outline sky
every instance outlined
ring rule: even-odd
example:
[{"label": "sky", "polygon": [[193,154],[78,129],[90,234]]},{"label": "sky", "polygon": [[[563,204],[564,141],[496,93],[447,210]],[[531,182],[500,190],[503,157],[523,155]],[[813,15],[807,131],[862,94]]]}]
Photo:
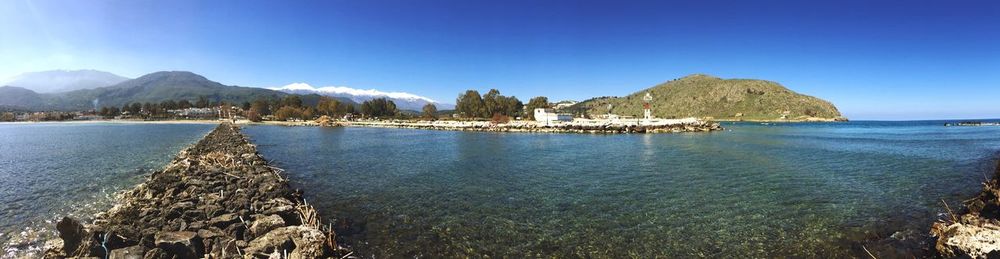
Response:
[{"label": "sky", "polygon": [[726,78],[749,78],[775,81],[793,90],[833,102],[847,118],[890,120],[980,118],[1000,118],[1000,0],[902,1],[847,0],[827,1],[602,1],[368,0],[334,1],[204,1],[192,0],[146,1],[7,0],[0,2],[0,79],[26,72],[60,69],[96,69],[131,77],[164,70],[191,71],[228,85],[276,87],[301,81],[316,86],[335,86],[409,92],[451,104],[465,89],[476,89],[483,93],[492,88],[525,101],[534,96],[547,96],[551,100],[581,100],[598,96],[621,96],[696,72]]}]

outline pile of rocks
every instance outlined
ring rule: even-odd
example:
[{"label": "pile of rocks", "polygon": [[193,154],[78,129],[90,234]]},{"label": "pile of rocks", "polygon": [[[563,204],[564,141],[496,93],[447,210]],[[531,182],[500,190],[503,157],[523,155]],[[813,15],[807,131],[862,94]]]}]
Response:
[{"label": "pile of rocks", "polygon": [[965,202],[965,209],[958,215],[953,212],[948,207],[949,219],[934,223],[931,228],[931,234],[938,238],[935,247],[941,255],[948,257],[995,258],[1000,258],[1000,163],[998,163],[993,179],[984,184],[984,188],[978,196]]},{"label": "pile of rocks", "polygon": [[723,129],[719,123],[697,121],[699,122],[656,125],[618,125],[614,124],[594,125],[565,124],[543,125],[532,123],[508,123],[504,124],[482,123],[470,123],[452,124],[421,122],[353,122],[349,125],[356,126],[391,128],[425,129],[434,130],[497,132],[524,132],[547,133],[579,133],[602,134],[628,134],[661,133],[698,132],[718,131]]},{"label": "pile of rocks", "polygon": [[290,188],[280,169],[270,166],[236,126],[226,123],[219,126],[195,145],[183,151],[161,171],[153,173],[147,181],[120,195],[118,204],[108,211],[98,215],[92,224],[82,224],[71,218],[65,218],[57,224],[60,239],[48,241],[45,257],[154,258],[340,258],[351,255],[348,249],[337,244],[333,230],[321,223],[315,210],[302,199],[301,193]]}]

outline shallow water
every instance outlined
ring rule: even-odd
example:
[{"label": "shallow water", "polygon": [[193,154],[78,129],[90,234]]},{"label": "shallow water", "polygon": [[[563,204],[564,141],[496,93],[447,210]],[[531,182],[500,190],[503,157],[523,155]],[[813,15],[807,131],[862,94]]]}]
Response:
[{"label": "shallow water", "polygon": [[326,217],[354,220],[354,229],[340,232],[364,255],[377,257],[483,255],[634,257],[671,256],[818,257],[854,255],[850,243],[879,234],[872,231],[912,229],[920,233],[942,212],[941,198],[954,204],[976,193],[1000,146],[1000,127],[942,127],[943,122],[853,122],[830,124],[724,124],[728,131],[708,133],[635,135],[512,134],[397,129],[254,126],[245,129],[264,155],[288,171],[294,186],[304,189],[307,199]]},{"label": "shallow water", "polygon": [[[579,257],[658,257],[829,257],[855,255],[857,240],[890,234],[900,228],[925,233],[927,224],[943,212],[941,198],[954,205],[976,193],[983,178],[991,172],[1000,143],[1000,127],[942,127],[943,122],[855,122],[830,124],[726,124],[727,132],[641,135],[515,134],[394,129],[252,126],[245,129],[266,157],[287,170],[294,186],[306,190],[306,198],[328,218],[351,219],[353,228],[339,232],[366,257],[505,255]],[[150,173],[166,164],[179,150],[201,138],[213,125],[107,124],[0,124],[0,238],[6,249],[31,249],[52,234],[52,221],[67,214],[85,219],[110,207],[111,193],[132,187]]]},{"label": "shallow water", "polygon": [[54,237],[54,221],[64,216],[72,216],[79,219],[90,219],[94,213],[109,209],[114,192],[130,188],[143,180],[145,176],[165,165],[185,146],[192,144],[210,131],[215,125],[176,124],[53,123],[0,123],[0,234],[0,242],[5,250],[0,257],[21,254],[27,250],[37,249],[45,239]]}]

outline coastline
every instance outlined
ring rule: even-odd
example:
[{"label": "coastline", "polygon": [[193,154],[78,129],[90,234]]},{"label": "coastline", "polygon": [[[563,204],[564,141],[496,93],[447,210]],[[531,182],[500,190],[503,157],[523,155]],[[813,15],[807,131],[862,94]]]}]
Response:
[{"label": "coastline", "polygon": [[332,227],[324,225],[316,211],[302,199],[302,193],[291,188],[281,169],[269,165],[238,127],[230,123],[222,123],[195,145],[181,151],[169,164],[133,189],[120,193],[117,204],[106,212],[98,214],[92,223],[84,224],[66,216],[56,226],[60,238],[48,241],[45,246],[45,258],[82,257],[121,258],[138,256],[148,258],[220,258],[239,257],[252,258],[282,255],[303,258],[343,257],[351,254],[348,249],[338,245]]},{"label": "coastline", "polygon": [[947,203],[943,203],[948,213],[947,218],[933,223],[930,229],[931,235],[937,239],[933,246],[941,256],[950,257],[993,258],[1000,256],[1000,243],[996,242],[1000,239],[1000,161],[997,161],[992,178],[985,182],[982,189],[976,197],[962,201],[963,206],[959,208],[950,208]]},{"label": "coastline", "polygon": [[658,133],[701,132],[719,131],[723,130],[719,123],[689,118],[674,120],[662,120],[655,123],[625,123],[606,121],[583,121],[563,122],[542,124],[534,121],[513,121],[505,123],[497,123],[482,121],[358,121],[346,122],[341,125],[345,126],[385,128],[398,128],[432,130],[465,131],[494,132],[539,133],[573,133],[596,134],[635,134]]}]

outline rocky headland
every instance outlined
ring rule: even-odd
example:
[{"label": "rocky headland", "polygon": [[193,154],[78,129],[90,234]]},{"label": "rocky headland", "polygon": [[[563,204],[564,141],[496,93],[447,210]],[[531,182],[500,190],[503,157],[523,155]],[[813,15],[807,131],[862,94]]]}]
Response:
[{"label": "rocky headland", "polygon": [[119,195],[116,205],[108,211],[97,215],[92,223],[86,224],[70,218],[63,218],[57,225],[60,238],[46,242],[46,258],[95,257],[100,258],[343,258],[352,255],[348,249],[339,245],[332,226],[324,225],[316,211],[302,197],[302,193],[291,188],[281,169],[269,165],[238,127],[224,122],[196,144],[184,150],[163,169],[154,173],[143,183]]}]

